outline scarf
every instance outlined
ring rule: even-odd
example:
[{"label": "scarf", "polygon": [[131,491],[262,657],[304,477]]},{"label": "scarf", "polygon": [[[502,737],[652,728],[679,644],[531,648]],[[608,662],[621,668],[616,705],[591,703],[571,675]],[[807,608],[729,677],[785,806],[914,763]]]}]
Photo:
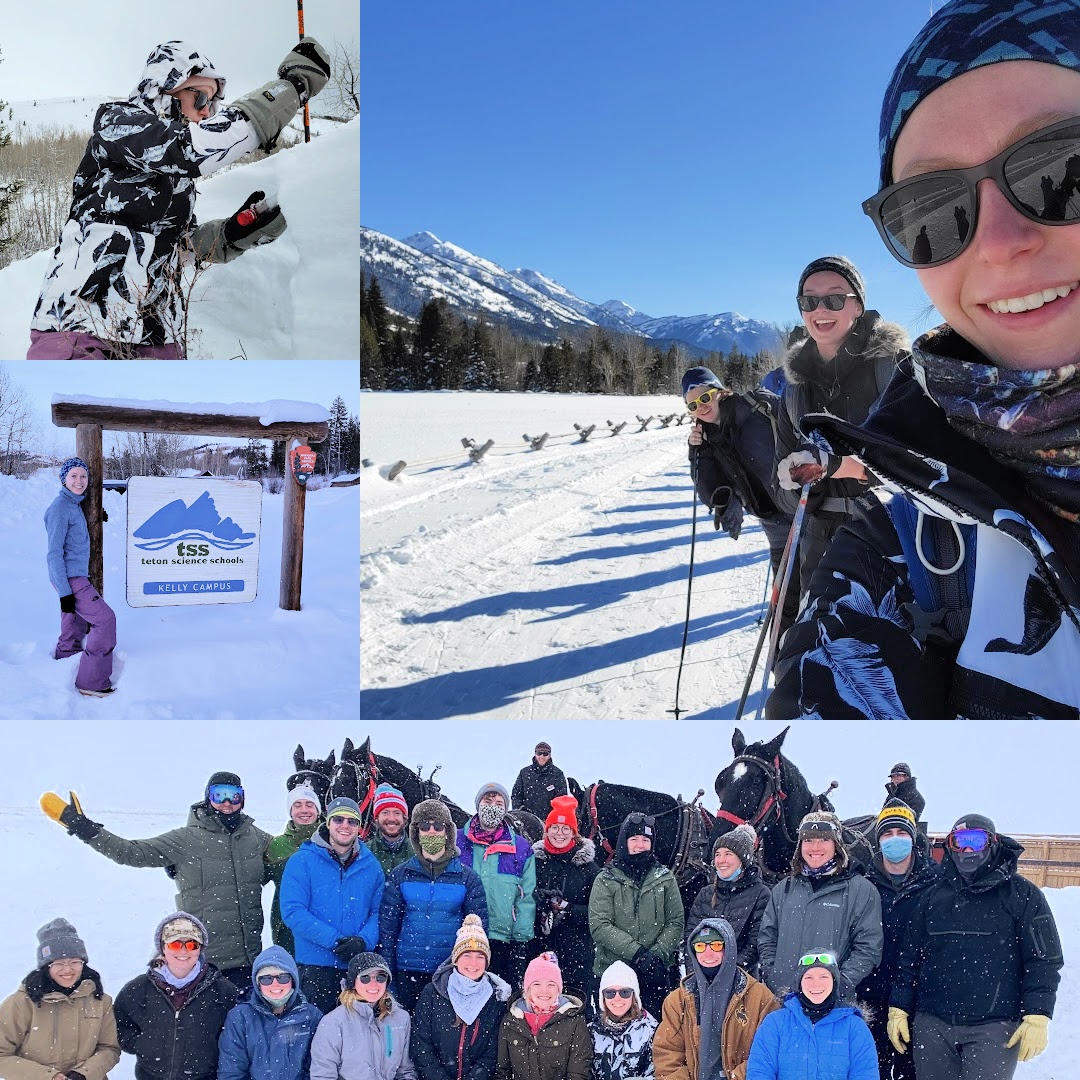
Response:
[{"label": "scarf", "polygon": [[545,831],[543,842],[543,848],[548,854],[555,855],[565,854],[570,852],[579,839],[577,836],[572,836],[563,847],[557,847],[552,844]]},{"label": "scarf", "polygon": [[472,842],[488,847],[501,840],[510,838],[510,828],[504,821],[493,829],[487,830],[481,828],[478,820],[475,816],[470,822],[466,830],[466,836]]},{"label": "scarf", "polygon": [[[526,1001],[523,1011],[523,1016],[534,1038],[538,1036],[539,1031],[555,1016],[558,1006],[547,1012],[543,1013],[537,1013]],[[560,997],[560,1001],[564,1000]]]},{"label": "scarf", "polygon": [[164,962],[154,969],[153,974],[164,983],[175,989],[181,989],[188,986],[196,980],[202,972],[204,965],[201,957],[186,977],[181,978],[173,975]]},{"label": "scarf", "polygon": [[725,959],[721,965],[710,970],[702,968],[695,958],[692,962],[700,1017],[699,1065],[696,1080],[721,1080],[724,1076],[722,1064],[722,1033],[724,1020],[733,991],[736,974],[736,962],[725,949]]},{"label": "scarf", "polygon": [[408,838],[407,833],[403,831],[397,840],[391,840],[379,832],[378,841],[387,851],[394,852],[399,851]]},{"label": "scarf", "polygon": [[832,1010],[839,1003],[835,984],[827,997],[819,1004],[814,1003],[804,995],[801,989],[797,992],[797,999],[804,1013],[814,1025]]},{"label": "scarf", "polygon": [[834,873],[837,869],[837,863],[835,857],[826,862],[819,868],[813,869],[803,863],[801,870],[802,875],[812,879],[826,876]]},{"label": "scarf", "polygon": [[[989,365],[981,354],[965,343],[965,354],[975,359],[958,359],[917,348],[914,354],[915,375],[929,397],[942,408],[951,427],[986,449],[999,462],[1023,475],[1032,494],[1059,516],[1073,522],[1080,521],[1080,411],[1080,365],[1066,365],[1060,368],[1022,371]],[[946,331],[925,342],[938,348],[946,341],[953,345],[957,336]]]},{"label": "scarf", "polygon": [[474,1022],[494,992],[491,982],[485,975],[475,981],[463,975],[455,969],[450,974],[447,985],[448,995],[456,1014],[466,1026]]}]

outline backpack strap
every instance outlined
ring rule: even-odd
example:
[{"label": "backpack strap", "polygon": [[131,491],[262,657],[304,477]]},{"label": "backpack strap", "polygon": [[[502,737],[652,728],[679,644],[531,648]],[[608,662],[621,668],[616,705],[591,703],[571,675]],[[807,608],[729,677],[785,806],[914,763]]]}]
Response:
[{"label": "backpack strap", "polygon": [[883,394],[899,365],[896,358],[889,354],[884,354],[877,357],[874,362],[875,381],[878,399]]}]

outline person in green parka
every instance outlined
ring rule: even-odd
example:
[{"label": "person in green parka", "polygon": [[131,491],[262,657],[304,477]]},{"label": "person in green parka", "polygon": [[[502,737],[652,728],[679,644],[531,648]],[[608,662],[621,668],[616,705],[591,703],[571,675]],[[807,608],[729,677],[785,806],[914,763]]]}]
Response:
[{"label": "person in green parka", "polygon": [[41,798],[42,810],[99,853],[124,866],[165,868],[178,885],[176,909],[188,912],[202,921],[210,933],[205,955],[240,992],[251,987],[251,965],[263,950],[261,938],[264,922],[261,893],[270,876],[264,855],[271,836],[255,826],[253,819],[244,813],[244,790],[238,775],[226,771],[212,773],[201,800],[191,806],[186,826],[147,839],[128,840],[110,832],[85,816],[74,792],[69,803],[50,792]]},{"label": "person in green parka", "polygon": [[650,815],[631,813],[622,823],[613,860],[595,877],[589,899],[589,929],[596,946],[594,973],[599,977],[616,959],[629,963],[639,977],[642,1005],[654,1016],[659,1016],[665,995],[675,986],[677,954],[685,929],[684,908],[674,874],[657,860],[652,850],[655,821]]},{"label": "person in green parka", "polygon": [[281,882],[286,863],[304,841],[310,839],[319,826],[322,809],[318,794],[309,786],[299,785],[289,790],[288,801],[289,820],[283,833],[272,838],[266,849],[266,859],[269,876],[276,887],[271,910],[271,927],[273,943],[285,949],[290,955],[294,955],[294,937],[292,931],[285,923],[281,914],[280,901]]}]

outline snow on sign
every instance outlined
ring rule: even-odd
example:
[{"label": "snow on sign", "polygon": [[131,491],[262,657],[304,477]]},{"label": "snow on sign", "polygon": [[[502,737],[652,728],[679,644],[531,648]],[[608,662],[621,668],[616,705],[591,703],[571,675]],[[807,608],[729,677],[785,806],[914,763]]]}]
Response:
[{"label": "snow on sign", "polygon": [[215,478],[131,477],[127,491],[127,600],[130,607],[234,603],[253,602],[257,592],[262,488],[258,482]]}]

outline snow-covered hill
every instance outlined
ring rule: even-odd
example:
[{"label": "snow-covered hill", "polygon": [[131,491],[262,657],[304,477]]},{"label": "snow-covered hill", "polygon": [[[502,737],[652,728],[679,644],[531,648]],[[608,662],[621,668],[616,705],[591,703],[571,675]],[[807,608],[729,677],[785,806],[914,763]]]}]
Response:
[{"label": "snow-covered hill", "polygon": [[91,132],[96,111],[103,102],[127,99],[126,91],[115,95],[103,95],[76,97],[42,98],[8,102],[2,116],[3,124],[17,140],[42,128],[57,128],[77,132]]}]

